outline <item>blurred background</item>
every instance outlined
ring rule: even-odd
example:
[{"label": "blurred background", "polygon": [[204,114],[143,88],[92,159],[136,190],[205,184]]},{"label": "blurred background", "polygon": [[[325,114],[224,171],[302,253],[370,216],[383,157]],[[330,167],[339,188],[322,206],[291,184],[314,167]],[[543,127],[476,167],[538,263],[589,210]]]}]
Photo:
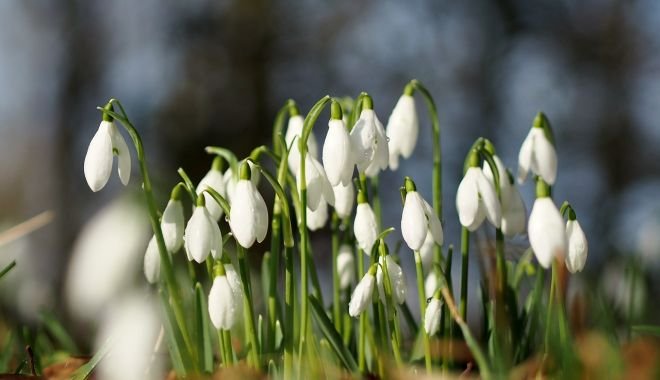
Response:
[{"label": "blurred background", "polygon": [[[95,109],[112,97],[120,99],[145,141],[148,162],[161,208],[177,179],[176,168],[183,167],[196,182],[209,170],[211,159],[202,149],[208,145],[226,146],[242,158],[258,145],[268,143],[275,114],[288,98],[296,99],[304,112],[323,95],[352,96],[367,90],[374,98],[376,112],[384,123],[408,80],[419,78],[436,97],[442,130],[445,242],[459,244],[459,229],[454,200],[465,154],[476,137],[485,136],[493,140],[504,163],[516,171],[518,150],[538,110],[546,111],[555,131],[559,160],[559,175],[554,195],[558,205],[567,198],[573,205],[589,239],[590,254],[582,279],[620,291],[622,274],[631,256],[645,271],[642,287],[658,295],[657,273],[660,266],[660,90],[660,2],[649,0],[565,1],[483,0],[461,1],[227,1],[9,1],[0,1],[0,232],[49,209],[55,217],[38,231],[0,246],[0,265],[16,259],[18,268],[0,284],[8,313],[30,320],[42,308],[71,313],[62,303],[70,258],[88,221],[119,200],[140,201],[140,180],[134,153],[132,182],[124,189],[115,174],[100,193],[91,193],[83,176],[83,162],[89,141],[97,130],[101,114]],[[401,209],[398,190],[404,175],[412,176],[426,199],[431,197],[431,131],[424,104],[420,100],[421,135],[414,156],[381,176],[385,226],[399,227]],[[113,264],[112,248],[129,239],[124,229],[109,230],[97,252]],[[142,255],[150,234],[146,218],[132,229],[145,228],[136,236],[135,277],[140,279]],[[320,267],[330,268],[328,231],[314,233],[316,258]],[[534,194],[530,182],[521,188],[529,211]],[[523,236],[509,254],[514,257],[527,244]],[[658,319],[658,307],[652,304],[642,315]],[[319,122],[316,134],[322,144],[326,122]],[[401,251],[404,267],[412,268],[412,261]],[[137,208],[136,218],[145,217],[146,209]],[[94,289],[93,275],[85,287]]]}]

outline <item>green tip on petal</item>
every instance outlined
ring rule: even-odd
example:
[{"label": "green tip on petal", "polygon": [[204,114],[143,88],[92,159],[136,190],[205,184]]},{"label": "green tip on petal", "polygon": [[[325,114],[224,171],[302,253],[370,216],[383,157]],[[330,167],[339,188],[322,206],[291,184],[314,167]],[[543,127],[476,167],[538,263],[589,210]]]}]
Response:
[{"label": "green tip on petal", "polygon": [[568,219],[572,221],[574,221],[578,218],[576,218],[576,214],[572,207],[569,206],[568,213]]},{"label": "green tip on petal", "polygon": [[373,276],[375,276],[377,272],[378,267],[378,263],[373,263],[369,268],[368,273],[372,275]]},{"label": "green tip on petal", "polygon": [[300,115],[300,111],[295,101],[291,99],[288,100],[288,104],[289,116],[291,117]]},{"label": "green tip on petal", "polygon": [[249,165],[245,160],[241,165],[239,171],[239,179],[242,180],[250,180],[251,178],[251,170]]},{"label": "green tip on petal", "polygon": [[222,262],[223,261],[217,260],[215,263],[213,273],[214,271],[214,277],[225,276],[226,276],[226,273],[225,268]]},{"label": "green tip on petal", "polygon": [[404,184],[406,193],[409,192],[416,191],[416,186],[414,182],[410,177],[406,176],[404,180]]},{"label": "green tip on petal", "polygon": [[542,129],[546,137],[554,147],[555,145],[554,136],[550,122],[546,115],[541,111],[539,111],[536,116],[533,123],[533,127]]},{"label": "green tip on petal", "polygon": [[186,189],[184,184],[180,182],[172,189],[170,197],[171,200],[180,201],[181,199],[182,189]]},{"label": "green tip on petal", "polygon": [[480,165],[479,155],[478,148],[475,148],[470,151],[468,158],[468,167],[479,167]]},{"label": "green tip on petal", "polygon": [[196,206],[199,207],[205,207],[205,197],[203,196],[198,196],[196,199]]},{"label": "green tip on petal", "polygon": [[368,201],[367,195],[362,190],[358,190],[357,199],[357,204],[361,204],[369,202]]},{"label": "green tip on petal", "polygon": [[404,88],[403,94],[408,96],[412,96],[414,95],[415,87],[413,83],[413,81],[409,82]]},{"label": "green tip on petal", "polygon": [[[111,122],[114,120],[112,116],[111,116],[107,113],[104,112],[102,116],[102,120],[104,121]],[[109,102],[102,108],[107,111],[113,111],[114,113],[114,109],[113,106],[111,102]]]},{"label": "green tip on petal", "polygon": [[550,187],[541,177],[537,176],[536,179],[536,198],[541,198],[550,197]]},{"label": "green tip on petal", "polygon": [[334,99],[333,98],[331,105],[331,119],[336,120],[342,120],[343,116],[342,109],[340,103]]},{"label": "green tip on petal", "polygon": [[224,170],[224,161],[222,157],[220,156],[216,156],[213,161],[212,164],[212,170],[217,171],[223,172]]},{"label": "green tip on petal", "polygon": [[379,252],[380,256],[385,256],[389,255],[389,250],[384,240],[385,239],[380,239],[379,244]]},{"label": "green tip on petal", "polygon": [[493,156],[497,153],[496,152],[495,148],[492,142],[488,139],[484,139],[483,145],[483,149],[492,156]]},{"label": "green tip on petal", "polygon": [[371,96],[366,93],[363,93],[363,99],[362,101],[363,105],[363,109],[368,109],[373,110],[373,100]]},{"label": "green tip on petal", "polygon": [[543,128],[543,125],[547,122],[547,118],[545,114],[541,111],[539,111],[535,117],[533,123],[533,127],[536,128]]}]

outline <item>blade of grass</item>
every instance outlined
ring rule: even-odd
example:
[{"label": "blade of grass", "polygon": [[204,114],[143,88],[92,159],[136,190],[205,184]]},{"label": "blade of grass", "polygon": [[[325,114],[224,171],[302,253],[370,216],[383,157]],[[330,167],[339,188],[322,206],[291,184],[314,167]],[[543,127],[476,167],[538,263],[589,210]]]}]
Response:
[{"label": "blade of grass", "polygon": [[16,266],[16,262],[14,259],[12,262],[3,268],[0,272],[0,279]]},{"label": "blade of grass", "polygon": [[357,364],[347,348],[343,343],[340,335],[334,327],[333,323],[328,317],[322,306],[314,296],[310,296],[309,299],[313,315],[323,334],[333,349],[335,353],[345,367],[352,372],[357,372],[358,367]]},{"label": "blade of grass", "polygon": [[83,380],[87,379],[98,364],[108,352],[111,345],[111,341],[107,340],[90,360],[90,361],[85,364],[75,371],[71,379],[74,380]]},{"label": "blade of grass", "polygon": [[171,311],[168,306],[168,296],[163,288],[160,292],[162,299],[162,303],[164,312],[163,325],[167,338],[167,342],[173,367],[178,376],[185,377],[187,368],[193,368],[191,361],[192,359],[188,357],[184,359],[183,354],[179,349],[179,347],[184,347],[181,336],[177,334],[178,330],[174,327],[173,323],[175,319]]},{"label": "blade of grass", "polygon": [[73,339],[52,312],[45,311],[40,313],[40,318],[47,331],[55,340],[58,345],[69,353],[74,354],[80,353],[80,350]]},{"label": "blade of grass", "polygon": [[199,358],[198,358],[200,367],[205,373],[213,373],[213,360],[210,336],[209,324],[207,308],[205,300],[205,296],[201,284],[197,283],[195,287],[195,292],[196,298],[195,307],[196,314],[195,318],[197,330],[197,346]]}]

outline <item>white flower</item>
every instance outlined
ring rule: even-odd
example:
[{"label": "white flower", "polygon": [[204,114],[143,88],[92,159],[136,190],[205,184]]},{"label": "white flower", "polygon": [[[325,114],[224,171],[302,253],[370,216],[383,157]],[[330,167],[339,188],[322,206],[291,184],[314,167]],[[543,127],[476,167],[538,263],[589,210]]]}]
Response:
[{"label": "white flower", "polygon": [[378,174],[381,170],[385,170],[388,166],[389,154],[388,142],[382,125],[378,119],[373,109],[363,109],[359,119],[351,131],[350,135],[354,160],[360,173],[365,173],[368,177],[372,177]]},{"label": "white flower", "polygon": [[584,267],[588,252],[588,243],[585,235],[578,221],[569,219],[566,224],[566,234],[568,242],[568,253],[565,258],[565,263],[569,271],[572,273],[580,272]]},{"label": "white flower", "polygon": [[165,244],[168,252],[175,253],[180,249],[183,243],[184,227],[185,223],[182,202],[178,199],[170,199],[163,213],[161,220],[161,228]]},{"label": "white flower", "polygon": [[[224,265],[226,277],[232,290],[233,295],[238,303],[239,305],[243,304],[244,296],[243,286],[242,285],[239,274],[237,273],[232,264],[229,263]],[[242,315],[243,310],[239,307],[239,316]]]},{"label": "white flower", "polygon": [[195,190],[198,196],[203,193],[208,211],[212,218],[216,221],[220,219],[223,213],[223,210],[219,204],[211,195],[203,191],[209,187],[218,192],[221,196],[226,197],[226,187],[227,185],[223,173],[216,168],[211,168],[199,183]]},{"label": "white flower", "polygon": [[315,231],[325,226],[328,218],[327,203],[322,199],[317,209],[313,211],[308,207],[306,208],[307,218],[307,228],[311,231]]},{"label": "white flower", "polygon": [[[319,207],[321,199],[324,199],[327,204],[333,205],[335,200],[332,186],[328,180],[323,166],[314,158],[307,154],[305,165],[305,179],[307,191],[307,206],[313,211]],[[297,176],[298,189],[302,189],[300,172]]]},{"label": "white flower", "polygon": [[337,186],[340,184],[347,185],[351,183],[354,165],[351,147],[351,141],[350,136],[343,121],[332,118],[329,122],[329,127],[323,147],[323,152],[322,157],[328,180],[332,186]]},{"label": "white flower", "polygon": [[564,257],[566,250],[566,234],[563,220],[557,208],[550,197],[543,197],[536,199],[529,218],[528,229],[528,233],[530,244],[540,265],[546,269],[550,267],[554,257]]},{"label": "white flower", "polygon": [[150,240],[147,247],[144,258],[144,271],[145,277],[149,283],[153,284],[157,283],[160,277],[160,255],[155,236],[153,236]]},{"label": "white flower", "polygon": [[[386,258],[388,272],[392,289],[393,300],[399,304],[405,302],[407,290],[405,275],[402,269],[389,254]],[[377,270],[376,277],[379,293],[382,300],[385,300],[385,296],[382,265],[384,265],[383,255],[379,259],[380,265]]]},{"label": "white flower", "polygon": [[427,305],[425,314],[424,319],[424,327],[428,335],[431,336],[435,334],[439,330],[441,317],[442,306],[440,300],[436,298],[432,298],[432,299]]},{"label": "white flower", "polygon": [[433,270],[432,269],[426,277],[424,285],[425,289],[425,294],[427,298],[432,297],[438,288],[439,288],[440,282],[436,273],[437,272]]},{"label": "white flower", "polygon": [[518,177],[519,184],[524,182],[530,169],[535,174],[539,175],[548,185],[553,185],[555,181],[557,172],[557,157],[555,149],[551,142],[547,138],[542,128],[532,127],[529,133],[523,142],[520,149],[518,161],[519,162]]},{"label": "white flower", "polygon": [[239,244],[245,248],[249,248],[254,244],[255,240],[260,243],[264,240],[268,229],[268,211],[264,200],[254,184],[251,180],[243,179],[237,182],[233,198],[229,223],[233,234]]},{"label": "white flower", "polygon": [[405,158],[409,158],[413,152],[418,138],[419,126],[414,97],[410,95],[403,94],[399,99],[392,112],[387,124],[386,134],[389,139],[389,165],[392,170],[397,170],[399,163],[399,154]]},{"label": "white flower", "polygon": [[428,232],[430,232],[435,242],[440,246],[443,242],[443,233],[441,224],[437,216],[431,207],[421,196],[418,191],[407,191],[401,219],[401,229],[404,240],[411,250],[420,250],[424,243]]},{"label": "white flower", "polygon": [[216,259],[221,257],[223,250],[221,233],[218,225],[211,217],[206,208],[202,203],[197,205],[185,229],[185,248],[191,258],[200,263],[204,262],[210,253]]},{"label": "white flower", "polygon": [[370,205],[367,202],[358,204],[354,224],[354,234],[358,243],[358,247],[364,251],[368,255],[370,255],[373,246],[376,241],[378,234],[378,227],[375,215]]},{"label": "white flower", "polygon": [[375,283],[375,277],[369,270],[360,281],[353,292],[349,304],[349,316],[355,317],[359,315],[368,307],[371,302]]},{"label": "white flower", "polygon": [[498,228],[500,227],[501,217],[500,205],[494,188],[490,181],[486,178],[480,167],[469,167],[459,186],[457,192],[456,205],[461,224],[471,231],[476,230],[487,216],[491,224]]},{"label": "white flower", "polygon": [[339,251],[337,257],[337,269],[339,276],[340,289],[344,290],[348,288],[355,279],[354,257],[351,246],[345,244],[339,247]]},{"label": "white flower", "polygon": [[[299,170],[300,162],[300,152],[298,144],[298,139],[302,136],[304,120],[302,116],[298,115],[290,117],[285,135],[286,146],[291,148],[288,155],[288,165],[293,175],[297,175]],[[314,158],[318,157],[318,149],[315,137],[313,131],[311,131],[307,143],[307,154]]]},{"label": "white flower", "polygon": [[130,179],[131,165],[130,153],[126,143],[113,122],[105,120],[101,122],[98,130],[90,142],[84,163],[84,172],[86,180],[91,190],[96,192],[102,189],[108,181],[112,170],[113,160],[114,153],[118,156],[118,172],[122,184],[127,185]]},{"label": "white flower", "polygon": [[430,230],[427,230],[426,235],[424,242],[419,250],[422,261],[422,265],[425,273],[429,273],[428,272],[431,268],[433,264],[436,243]]},{"label": "white flower", "polygon": [[334,208],[338,216],[342,219],[348,218],[351,214],[355,198],[354,189],[352,182],[350,182],[345,186],[341,184],[341,183],[333,187],[333,189],[335,200]]},{"label": "white flower", "polygon": [[[501,196],[501,229],[505,236],[512,236],[524,233],[526,225],[526,209],[520,193],[515,183],[512,183],[513,179],[510,179],[506,168],[498,156],[494,154],[493,158],[497,166],[499,172]],[[484,161],[483,170],[484,174],[494,187],[495,185],[492,172],[488,164]]]},{"label": "white flower", "polygon": [[112,302],[104,316],[95,343],[97,353],[103,346],[108,349],[107,353],[99,363],[95,371],[97,378],[104,380],[144,380],[161,379],[165,378],[164,365],[161,355],[154,355],[154,348],[157,343],[158,335],[162,322],[159,315],[157,303],[148,297],[138,294],[132,294],[117,301]]},{"label": "white flower", "polygon": [[[234,174],[231,168],[226,170],[223,176],[225,184],[226,198],[227,202],[231,205],[236,187],[236,185],[239,181],[238,177],[238,173]],[[250,175],[251,181],[255,187],[259,185],[260,175],[261,177],[259,170],[252,162],[248,161],[250,168]]]},{"label": "white flower", "polygon": [[239,303],[226,276],[222,275],[215,277],[209,294],[208,303],[208,309],[211,321],[217,329],[230,330],[235,324],[239,318],[240,312],[243,305]]}]

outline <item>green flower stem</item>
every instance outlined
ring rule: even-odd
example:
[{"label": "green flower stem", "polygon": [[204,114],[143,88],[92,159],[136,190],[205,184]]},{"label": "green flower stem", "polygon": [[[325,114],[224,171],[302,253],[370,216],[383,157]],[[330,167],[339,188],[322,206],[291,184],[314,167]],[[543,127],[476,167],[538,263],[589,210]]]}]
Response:
[{"label": "green flower stem", "polygon": [[466,227],[462,227],[461,232],[461,279],[460,298],[460,302],[459,306],[461,318],[465,319],[467,318],[468,286],[468,276],[469,258],[469,254],[470,232]]},{"label": "green flower stem", "polygon": [[379,180],[377,175],[370,179],[371,185],[371,189],[372,191],[371,196],[374,214],[376,215],[377,228],[380,232],[382,223],[382,210],[381,203],[378,190],[379,186]]},{"label": "green flower stem", "polygon": [[230,366],[234,364],[234,356],[232,343],[231,336],[231,332],[228,330],[223,330],[222,333],[222,337],[226,351],[227,361],[227,365]]},{"label": "green flower stem", "polygon": [[250,283],[250,279],[248,265],[245,256],[245,249],[236,242],[236,247],[239,265],[239,270],[244,293],[244,309],[245,317],[244,321],[247,339],[251,347],[248,356],[248,363],[252,366],[257,369],[260,367],[259,358],[259,353],[260,351],[254,325],[255,321],[252,303],[252,295]]},{"label": "green flower stem", "polygon": [[187,352],[192,356],[194,355],[193,345],[187,327],[185,315],[183,311],[182,300],[179,286],[177,282],[170,256],[167,250],[160,225],[158,214],[147,166],[142,140],[137,130],[129,120],[121,103],[115,99],[111,99],[108,104],[117,104],[121,110],[122,116],[109,109],[98,107],[104,114],[119,120],[129,134],[134,144],[137,154],[140,170],[143,180],[143,189],[147,204],[151,226],[154,233],[159,251],[161,266],[161,271],[170,296],[171,306],[186,347]]},{"label": "green flower stem", "polygon": [[[397,366],[401,367],[403,363],[401,356],[400,349],[401,335],[399,322],[395,306],[394,307],[393,291],[386,258],[383,260],[382,269],[383,273],[386,310],[383,311],[386,312],[388,319],[388,323],[390,331],[390,341],[394,358]],[[385,256],[385,252],[381,252],[381,256]],[[381,245],[385,243],[381,241]]]},{"label": "green flower stem", "polygon": [[340,282],[337,263],[340,242],[339,229],[340,219],[336,212],[333,210],[331,220],[331,240],[332,262],[333,299],[333,318],[334,326],[337,331],[342,331],[342,318],[340,300]]},{"label": "green flower stem", "polygon": [[308,236],[306,211],[307,205],[307,189],[305,168],[307,149],[307,141],[314,125],[324,107],[332,100],[329,96],[325,96],[314,105],[307,115],[304,121],[302,135],[298,142],[299,143],[300,159],[299,171],[300,179],[300,202],[301,206],[299,230],[300,236],[301,275],[302,301],[300,338],[298,354],[302,356],[304,352],[309,323],[308,274]]},{"label": "green flower stem", "polygon": [[287,150],[285,146],[281,142],[280,136],[282,136],[284,127],[284,123],[287,116],[292,114],[292,109],[297,109],[295,101],[291,99],[289,99],[276,115],[275,121],[273,127],[273,133],[272,137],[273,149],[276,155],[281,156]]},{"label": "green flower stem", "polygon": [[442,214],[442,157],[441,146],[440,125],[436,106],[433,97],[423,84],[418,80],[414,79],[410,83],[413,87],[421,93],[426,103],[432,124],[433,144],[433,174],[432,178],[433,184],[433,207],[442,222]]},{"label": "green flower stem", "polygon": [[285,246],[284,250],[285,268],[285,311],[284,342],[284,379],[291,379],[293,375],[294,338],[294,305],[295,293],[293,281],[294,277],[294,271],[293,252],[292,248]]},{"label": "green flower stem", "polygon": [[[419,251],[415,249],[414,253],[416,272],[418,292],[420,307],[420,317],[422,321],[424,317],[426,309],[426,300],[424,282],[424,278],[421,255]],[[432,369],[432,359],[431,354],[430,341],[426,331],[423,327],[419,330],[422,335],[425,357],[425,364],[427,373],[431,373]]]},{"label": "green flower stem", "polygon": [[[359,317],[358,347],[358,361],[359,369],[361,373],[365,373],[366,369],[366,357],[365,353],[366,341],[367,318],[366,313],[362,312]],[[364,275],[365,271],[364,264],[364,251],[359,248],[357,253],[358,259],[358,278],[360,278]]]},{"label": "green flower stem", "polygon": [[549,345],[551,329],[551,324],[553,320],[555,297],[557,282],[557,275],[556,266],[553,260],[550,290],[548,301],[548,306],[546,318],[545,329],[544,349],[546,356],[549,351]]}]

